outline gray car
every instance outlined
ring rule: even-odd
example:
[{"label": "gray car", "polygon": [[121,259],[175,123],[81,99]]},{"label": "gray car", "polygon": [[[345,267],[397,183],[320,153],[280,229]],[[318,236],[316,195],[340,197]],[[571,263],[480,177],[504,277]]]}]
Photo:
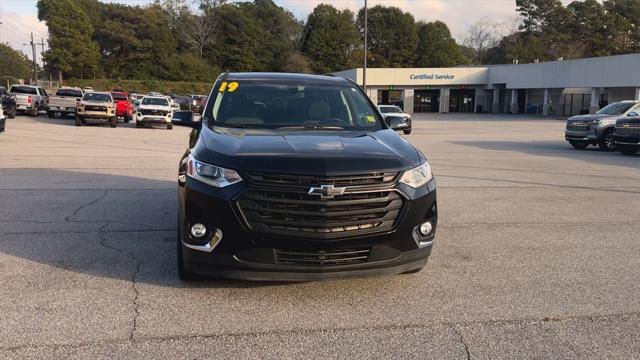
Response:
[{"label": "gray car", "polygon": [[565,139],[575,148],[580,149],[584,149],[591,145],[597,145],[601,150],[608,151],[615,150],[614,132],[616,120],[622,117],[627,116],[631,113],[635,113],[640,112],[640,101],[623,101],[610,104],[593,114],[575,116],[568,118],[565,133]]}]

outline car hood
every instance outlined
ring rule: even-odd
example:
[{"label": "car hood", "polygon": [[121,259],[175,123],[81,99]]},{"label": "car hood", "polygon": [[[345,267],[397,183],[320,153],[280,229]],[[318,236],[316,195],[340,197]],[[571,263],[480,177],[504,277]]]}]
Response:
[{"label": "car hood", "polygon": [[198,148],[194,149],[194,156],[200,160],[209,163],[236,170],[327,175],[385,171],[400,171],[418,166],[422,161],[422,156],[414,147],[392,130],[382,130],[368,133],[348,131],[341,132],[331,131],[294,131],[234,129],[217,127],[213,129],[203,126],[200,136],[206,149]]},{"label": "car hood", "polygon": [[167,106],[148,105],[139,105],[140,110],[141,109],[154,110],[167,110],[167,111],[171,110],[171,107]]},{"label": "car hood", "polygon": [[114,106],[114,103],[106,102],[88,101],[82,101],[81,104],[85,105],[89,105],[106,106]]},{"label": "car hood", "polygon": [[624,115],[618,115],[598,114],[588,114],[584,115],[581,115],[569,117],[568,120],[570,122],[589,122],[595,120],[616,119],[621,117]]}]

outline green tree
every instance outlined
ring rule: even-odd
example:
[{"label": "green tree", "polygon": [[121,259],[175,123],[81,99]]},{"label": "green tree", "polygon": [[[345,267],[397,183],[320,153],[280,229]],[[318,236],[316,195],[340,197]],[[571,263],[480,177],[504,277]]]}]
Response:
[{"label": "green tree", "polygon": [[318,73],[326,73],[338,71],[348,68],[354,52],[360,40],[359,35],[354,19],[354,14],[348,10],[338,10],[332,5],[322,4],[315,7],[313,11],[309,16],[303,32],[302,51],[307,57],[314,71]]},{"label": "green tree", "polygon": [[640,0],[604,0],[603,5],[605,10],[609,16],[609,21],[608,25],[610,46],[611,52],[615,54],[640,52]]},{"label": "green tree", "polygon": [[257,0],[253,2],[244,2],[225,4],[216,8],[215,13],[217,17],[216,26],[217,46],[209,46],[205,51],[205,56],[210,62],[219,64],[224,69],[229,69],[239,71],[281,71],[289,65],[289,60],[296,52],[302,25],[295,19],[291,13],[278,6],[272,0]]},{"label": "green tree", "polygon": [[17,79],[28,79],[32,71],[31,66],[31,62],[24,53],[18,51],[5,44],[0,43],[0,65],[0,78],[4,79],[9,78],[14,80]]},{"label": "green tree", "polygon": [[452,37],[449,29],[446,24],[440,21],[425,23],[418,23],[418,41],[416,55],[415,66],[422,67],[450,67],[470,63],[469,59],[464,56],[460,47]]},{"label": "green tree", "polygon": [[581,52],[580,57],[588,57],[609,55],[611,52],[608,39],[611,31],[610,24],[610,17],[606,12],[603,5],[596,0],[586,0],[582,1],[575,1],[569,4],[566,8],[570,11],[571,17],[568,27],[568,30],[572,38],[572,41]]},{"label": "green tree", "polygon": [[46,22],[49,33],[49,50],[44,53],[43,57],[50,70],[58,71],[60,78],[63,74],[74,76],[94,75],[99,68],[100,53],[97,45],[91,38],[93,27],[89,18],[78,4],[71,0],[39,0],[37,4],[39,20]]},{"label": "green tree", "polygon": [[[376,67],[407,67],[413,65],[415,58],[415,53],[417,46],[417,37],[415,23],[413,16],[396,7],[386,7],[377,5],[368,10],[368,49],[371,53],[371,66]],[[361,9],[358,14],[357,23],[362,34],[364,30],[364,9]]]}]

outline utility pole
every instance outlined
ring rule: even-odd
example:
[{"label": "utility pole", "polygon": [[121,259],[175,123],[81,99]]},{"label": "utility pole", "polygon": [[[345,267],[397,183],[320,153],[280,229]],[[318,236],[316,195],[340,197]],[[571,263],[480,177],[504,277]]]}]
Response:
[{"label": "utility pole", "polygon": [[[33,64],[33,73],[34,77],[35,85],[38,85],[37,63],[36,56],[36,44],[34,41],[33,37],[33,33],[32,32],[30,36],[31,40],[29,44],[32,48]],[[22,45],[26,45],[28,44],[24,44]]]},{"label": "utility pole", "polygon": [[364,3],[364,48],[363,71],[363,89],[366,93],[367,92],[366,83],[367,61],[367,57],[368,23],[368,18],[367,20],[368,15],[367,0],[365,0]]},{"label": "utility pole", "polygon": [[[36,45],[40,45],[41,47],[41,55],[40,53],[42,60],[42,64],[43,72],[45,67],[44,57],[43,55],[45,51],[45,47],[46,43],[45,43],[43,38],[41,36],[41,40],[38,44],[37,42]],[[50,73],[49,75],[51,75]],[[50,84],[51,86],[51,83]]]}]

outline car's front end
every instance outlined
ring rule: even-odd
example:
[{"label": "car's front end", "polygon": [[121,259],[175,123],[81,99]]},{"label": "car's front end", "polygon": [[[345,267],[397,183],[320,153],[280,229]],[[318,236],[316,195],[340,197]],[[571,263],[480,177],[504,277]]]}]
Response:
[{"label": "car's front end", "polygon": [[616,122],[614,137],[617,149],[626,154],[634,154],[640,152],[640,116],[633,117],[627,117],[619,119]]},{"label": "car's front end", "polygon": [[[330,174],[320,171],[298,174],[289,172],[269,170],[268,161],[264,171],[223,169],[197,160],[197,154],[185,158],[180,170],[180,236],[182,243],[181,253],[187,270],[196,273],[255,280],[284,280],[299,281],[351,276],[409,272],[424,267],[431,251],[437,223],[436,185],[427,161],[414,168],[402,171],[374,171],[358,170]],[[272,159],[272,164],[280,159]]]},{"label": "car's front end", "polygon": [[581,115],[568,118],[565,129],[565,140],[573,144],[597,145],[605,132],[614,126],[616,117],[592,114],[588,115]]},{"label": "car's front end", "polygon": [[84,121],[98,122],[105,123],[110,121],[110,119],[116,116],[115,104],[111,102],[83,101],[78,104],[77,111],[77,116],[81,118]]},{"label": "car's front end", "polygon": [[148,106],[143,104],[137,109],[136,120],[136,124],[139,126],[151,126],[155,125],[166,126],[171,126],[172,109],[168,106]]}]

